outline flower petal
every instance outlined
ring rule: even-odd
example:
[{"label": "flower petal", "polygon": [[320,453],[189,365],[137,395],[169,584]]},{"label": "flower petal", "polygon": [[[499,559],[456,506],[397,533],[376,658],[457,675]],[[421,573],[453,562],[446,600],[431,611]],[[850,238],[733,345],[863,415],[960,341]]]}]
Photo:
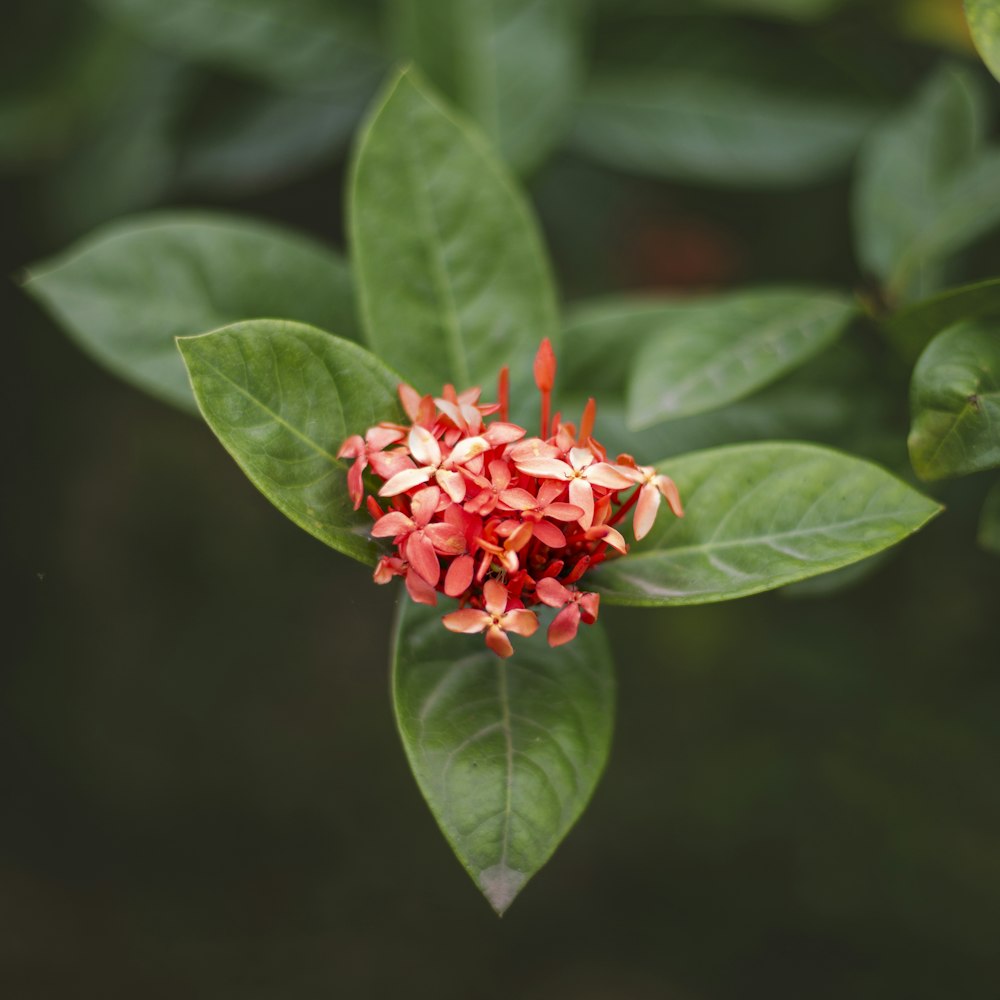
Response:
[{"label": "flower petal", "polygon": [[567,542],[566,536],[557,526],[546,520],[541,520],[533,525],[533,535],[543,543],[551,548],[562,548],[566,546]]},{"label": "flower petal", "polygon": [[563,461],[553,458],[528,458],[523,460],[515,460],[515,465],[520,472],[538,478],[547,478],[561,480],[570,479],[573,469]]},{"label": "flower petal", "polygon": [[514,510],[534,510],[537,506],[537,500],[527,490],[520,488],[504,489],[500,492],[499,497],[500,501],[508,507]]},{"label": "flower petal", "polygon": [[408,439],[409,451],[416,461],[424,465],[439,465],[442,457],[439,444],[433,434],[422,426],[413,426],[410,431]]},{"label": "flower petal", "polygon": [[352,435],[344,441],[336,455],[337,458],[357,458],[365,452],[365,443],[360,435]]},{"label": "flower petal", "polygon": [[427,483],[434,473],[434,469],[429,467],[405,469],[392,476],[379,490],[379,495],[385,497],[395,496],[407,492],[414,487]]},{"label": "flower petal", "polygon": [[585,475],[589,482],[614,490],[620,490],[628,488],[633,485],[632,481],[608,463],[599,462],[587,468]]},{"label": "flower petal", "polygon": [[463,503],[466,493],[466,480],[460,473],[445,469],[438,469],[435,476],[438,485],[445,491],[454,503]]},{"label": "flower petal", "polygon": [[581,609],[583,621],[588,624],[592,624],[597,620],[600,600],[600,595],[595,593],[588,592],[581,595],[578,603]]},{"label": "flower petal", "polygon": [[506,630],[525,637],[531,636],[538,629],[539,623],[536,613],[523,609],[515,609],[505,614],[501,620],[501,627]]},{"label": "flower petal", "polygon": [[673,513],[678,517],[683,517],[684,514],[678,489],[672,479],[664,475],[660,475],[655,478],[654,482],[660,493],[666,498]]},{"label": "flower petal", "polygon": [[592,525],[594,513],[594,500],[592,487],[587,479],[575,478],[570,480],[569,487],[569,499],[572,504],[582,509],[583,513],[579,520],[581,528],[588,529]]},{"label": "flower petal", "polygon": [[510,657],[514,651],[512,645],[503,630],[497,626],[492,626],[486,630],[486,643],[489,648],[500,657],[505,659]]},{"label": "flower petal", "polygon": [[355,511],[360,508],[364,496],[363,479],[363,472],[367,463],[365,457],[361,455],[352,465],[348,471],[347,476],[348,489]]},{"label": "flower petal", "polygon": [[507,598],[508,594],[506,587],[496,579],[490,579],[485,582],[483,590],[485,599],[486,611],[491,615],[499,617],[506,611]]},{"label": "flower petal", "polygon": [[490,624],[492,620],[490,615],[481,610],[469,609],[464,609],[447,614],[442,617],[442,622],[447,629],[453,632],[467,634],[472,634],[484,631]]},{"label": "flower petal", "polygon": [[437,606],[437,595],[433,587],[427,584],[411,566],[405,575],[405,586],[410,597],[416,603],[432,606]]},{"label": "flower petal", "polygon": [[549,626],[547,634],[547,640],[550,646],[555,647],[568,643],[577,636],[581,615],[580,607],[575,603],[571,603],[564,608],[555,618]]},{"label": "flower petal", "polygon": [[595,460],[595,456],[589,447],[575,447],[570,450],[569,455],[570,463],[575,470],[580,471],[589,467]]},{"label": "flower petal", "polygon": [[472,459],[489,450],[490,446],[485,437],[476,437],[466,438],[458,442],[450,453],[447,461],[452,467],[466,464]]},{"label": "flower petal", "polygon": [[455,559],[451,564],[446,574],[443,588],[446,595],[455,598],[462,596],[469,588],[472,582],[474,570],[474,561],[471,555],[465,554]]},{"label": "flower petal", "polygon": [[429,523],[439,504],[442,492],[435,486],[430,486],[417,492],[411,499],[411,515],[417,527],[424,527]]},{"label": "flower petal", "polygon": [[436,552],[445,555],[460,555],[466,551],[465,535],[460,529],[451,524],[440,522],[427,525],[422,534],[430,540]]},{"label": "flower petal", "polygon": [[646,484],[640,487],[640,493],[633,518],[633,526],[634,536],[637,541],[646,536],[653,526],[661,501],[661,494],[654,485]]},{"label": "flower petal", "polygon": [[492,447],[496,447],[512,443],[521,439],[526,433],[525,429],[515,424],[501,421],[495,421],[482,433]]},{"label": "flower petal", "polygon": [[551,607],[561,607],[568,603],[572,602],[573,595],[563,584],[552,578],[543,578],[536,583],[536,594],[541,601]]},{"label": "flower petal", "polygon": [[421,530],[410,534],[404,542],[404,554],[413,569],[432,587],[436,587],[440,577],[440,564],[432,543]]},{"label": "flower petal", "polygon": [[584,516],[584,509],[574,504],[557,502],[546,505],[544,508],[544,515],[560,521],[569,522],[577,521]]},{"label": "flower petal", "polygon": [[371,535],[376,538],[396,536],[409,533],[416,529],[415,522],[400,511],[391,511],[377,520],[371,530]]}]

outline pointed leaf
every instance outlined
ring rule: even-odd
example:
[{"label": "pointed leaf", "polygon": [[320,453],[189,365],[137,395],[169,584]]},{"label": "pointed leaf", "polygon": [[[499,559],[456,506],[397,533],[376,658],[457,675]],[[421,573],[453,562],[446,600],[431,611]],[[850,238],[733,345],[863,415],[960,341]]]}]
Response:
[{"label": "pointed leaf", "polygon": [[939,506],[878,466],[829,449],[798,443],[764,443],[720,448],[681,456],[660,464],[660,469],[675,480],[685,507],[683,520],[661,515],[651,533],[626,556],[603,564],[587,576],[588,583],[611,603],[649,605],[708,603],[754,594],[848,565],[901,541],[941,511]]},{"label": "pointed leaf", "polygon": [[546,257],[528,205],[482,137],[430,94],[410,70],[391,81],[362,137],[354,164],[350,210],[352,249],[362,318],[374,349],[422,392],[438,392],[447,381],[462,389],[474,385],[493,388],[502,365],[511,364],[513,403],[519,404],[530,383],[530,360],[542,338],[555,334],[555,300]]},{"label": "pointed leaf", "polygon": [[379,551],[369,537],[372,521],[364,510],[355,512],[346,487],[348,463],[334,458],[341,444],[350,434],[361,433],[377,422],[401,417],[396,392],[399,378],[363,348],[303,324],[277,320],[255,320],[238,323],[209,334],[177,340],[201,412],[221,442],[258,489],[291,520],[328,545],[363,562],[374,564]]},{"label": "pointed leaf", "polygon": [[508,163],[521,172],[538,164],[568,126],[581,65],[581,8],[578,0],[395,0],[391,7],[393,33],[400,54],[414,59],[437,87],[478,122]]},{"label": "pointed leaf", "polygon": [[460,637],[441,626],[441,611],[405,602],[400,606],[393,657],[393,693],[397,722],[410,765],[428,805],[456,855],[495,910],[502,915],[524,885],[548,859],[586,806],[607,759],[613,724],[614,700],[613,663],[600,625],[584,626],[575,642],[555,650],[547,645],[544,627],[529,638],[514,636],[515,654],[503,661],[485,647],[482,635]]},{"label": "pointed leaf", "polygon": [[57,257],[32,267],[25,287],[90,355],[112,372],[162,400],[193,412],[195,407],[187,377],[174,343],[174,337],[197,335],[240,320],[264,316],[274,316],[312,323],[346,338],[356,336],[352,285],[346,265],[338,254],[301,235],[273,225],[220,214],[159,214],[138,216],[104,227]]},{"label": "pointed leaf", "polygon": [[830,63],[801,48],[776,46],[772,37],[747,25],[728,33],[717,23],[692,27],[682,23],[651,31],[645,24],[601,34],[596,68],[581,99],[573,139],[576,147],[599,160],[629,171],[704,184],[765,186],[807,181],[831,174],[846,164],[871,123],[876,102],[869,94],[852,96],[846,74],[823,72]]},{"label": "pointed leaf", "polygon": [[369,5],[342,0],[283,0],[279,5],[270,0],[180,0],[93,0],[104,13],[139,34],[153,47],[173,52],[187,59],[204,61],[268,80],[278,86],[296,88],[325,88],[373,71],[376,63],[373,12],[365,11]]},{"label": "pointed leaf", "polygon": [[663,321],[660,331],[644,343],[635,356],[628,393],[628,418],[630,426],[639,430],[665,420],[710,410],[742,398],[788,372],[830,344],[840,335],[856,309],[850,298],[841,294],[803,290],[758,290],[701,301],[699,311]]},{"label": "pointed leaf", "polygon": [[996,78],[1000,81],[1000,7],[995,0],[964,0],[965,11],[970,31],[976,46],[984,62]]},{"label": "pointed leaf", "polygon": [[915,361],[935,335],[962,320],[969,320],[992,315],[1000,315],[1000,277],[946,290],[935,296],[915,303],[899,311],[888,320],[884,328],[888,336],[906,360]]},{"label": "pointed leaf", "polygon": [[983,154],[979,148],[984,127],[980,95],[971,78],[954,70],[943,70],[930,79],[911,106],[876,130],[861,150],[853,200],[853,212],[858,252],[862,265],[886,284],[890,298],[908,300],[927,293],[940,280],[936,270],[942,258],[1000,222],[1000,199],[995,195],[1000,184],[1000,160],[996,154]]},{"label": "pointed leaf", "polygon": [[913,468],[921,478],[931,480],[971,473],[1000,465],[1000,319],[961,323],[936,336],[921,356],[914,370],[911,391],[911,427],[908,443]]}]

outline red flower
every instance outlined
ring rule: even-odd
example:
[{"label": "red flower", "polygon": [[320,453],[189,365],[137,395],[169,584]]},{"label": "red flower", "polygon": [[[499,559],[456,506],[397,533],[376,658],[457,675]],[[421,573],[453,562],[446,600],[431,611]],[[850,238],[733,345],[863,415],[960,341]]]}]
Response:
[{"label": "red flower", "polygon": [[448,385],[437,399],[402,384],[399,391],[409,426],[382,424],[345,440],[338,456],[356,459],[348,473],[349,490],[357,510],[364,496],[363,472],[368,467],[382,483],[377,495],[391,499],[391,509],[384,512],[373,495],[367,498],[375,538],[391,539],[393,551],[381,556],[373,577],[380,584],[401,576],[413,601],[434,605],[439,592],[458,600],[461,608],[443,617],[444,626],[457,633],[484,633],[488,647],[504,658],[514,653],[506,632],[530,636],[539,625],[530,605],[545,604],[560,610],[547,631],[550,646],[571,642],[581,625],[596,622],[600,598],[575,586],[590,567],[628,552],[628,545],[615,525],[635,506],[633,525],[637,539],[649,532],[663,497],[677,516],[683,516],[677,489],[669,478],[623,454],[612,464],[593,435],[596,407],[589,399],[579,429],[549,414],[557,364],[550,344],[544,340],[535,360],[535,377],[542,399],[541,436],[525,439],[525,429],[508,421],[508,370],[500,372],[498,404],[481,404],[479,388],[459,393]]}]

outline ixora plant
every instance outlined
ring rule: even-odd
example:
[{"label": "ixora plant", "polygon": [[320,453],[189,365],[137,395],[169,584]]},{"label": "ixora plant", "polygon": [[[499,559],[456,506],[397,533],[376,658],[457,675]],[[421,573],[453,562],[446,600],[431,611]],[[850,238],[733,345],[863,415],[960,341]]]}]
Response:
[{"label": "ixora plant", "polygon": [[[851,295],[811,289],[758,290],[691,304],[636,305],[624,313],[653,320],[654,335],[621,332],[622,309],[560,329],[549,265],[527,202],[482,136],[431,93],[412,71],[402,71],[380,95],[357,144],[349,194],[351,267],[307,239],[268,226],[204,216],[164,216],[121,224],[60,261],[38,268],[27,287],[105,364],[168,401],[197,409],[252,482],[289,518],[327,545],[371,567],[379,584],[399,576],[412,599],[400,602],[391,655],[394,709],[406,754],[424,796],[457,857],[500,914],[554,850],[587,803],[608,755],[614,709],[614,668],[599,611],[607,605],[673,606],[728,600],[783,586],[858,562],[901,541],[939,513],[940,506],[870,461],[814,444],[771,441],[708,448],[647,465],[651,430],[668,420],[717,408],[754,392],[831,344],[859,312]],[[871,260],[905,299],[923,264],[902,235],[895,246],[875,233]],[[953,298],[892,314],[904,337],[931,337],[956,319]],[[588,401],[630,371],[627,393]],[[868,152],[876,160],[900,149],[898,121],[892,149]],[[643,448],[620,447],[641,429]]]}]

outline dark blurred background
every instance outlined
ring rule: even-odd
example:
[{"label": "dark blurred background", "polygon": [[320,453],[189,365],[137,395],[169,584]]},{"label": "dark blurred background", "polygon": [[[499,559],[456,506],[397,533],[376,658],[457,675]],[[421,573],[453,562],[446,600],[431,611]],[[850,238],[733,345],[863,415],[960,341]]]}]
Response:
[{"label": "dark blurred background", "polygon": [[[604,609],[620,674],[618,725],[610,766],[579,825],[501,922],[455,862],[410,777],[393,724],[387,686],[387,636],[396,594],[283,519],[244,479],[202,424],[144,396],[93,365],[11,281],[4,282],[4,537],[8,650],[0,676],[0,996],[23,999],[380,997],[737,1000],[741,998],[991,998],[1000,995],[1000,561],[975,547],[976,518],[990,477],[974,477],[935,489],[949,511],[856,584],[818,594],[780,592],[719,606],[665,610]],[[282,221],[342,247],[343,158],[359,111],[396,50],[378,42],[379,4],[356,5],[374,56],[351,66],[335,96],[286,92],[224,64],[149,43],[135,25],[107,13],[130,4],[37,0],[8,9],[0,63],[0,168],[3,172],[2,268],[9,276],[109,218],[162,205],[215,206]],[[848,222],[849,162],[807,182],[752,189],[635,174],[602,164],[559,135],[527,175],[568,301],[623,291],[695,292],[761,281],[810,281],[861,288]],[[801,41],[841,53],[882,110],[895,108],[944,56],[978,68],[963,36],[960,3],[812,3],[818,17],[768,17],[732,1],[710,15],[731,34],[752,33],[793,57]],[[905,468],[906,375],[861,328],[851,345],[869,357],[880,423],[853,431],[850,447]],[[586,66],[599,66],[615,30],[672,33],[678,4],[600,3],[583,41]],[[984,239],[958,266],[968,278],[1000,273],[1000,239]],[[864,410],[863,389],[844,387],[845,405]]]}]

